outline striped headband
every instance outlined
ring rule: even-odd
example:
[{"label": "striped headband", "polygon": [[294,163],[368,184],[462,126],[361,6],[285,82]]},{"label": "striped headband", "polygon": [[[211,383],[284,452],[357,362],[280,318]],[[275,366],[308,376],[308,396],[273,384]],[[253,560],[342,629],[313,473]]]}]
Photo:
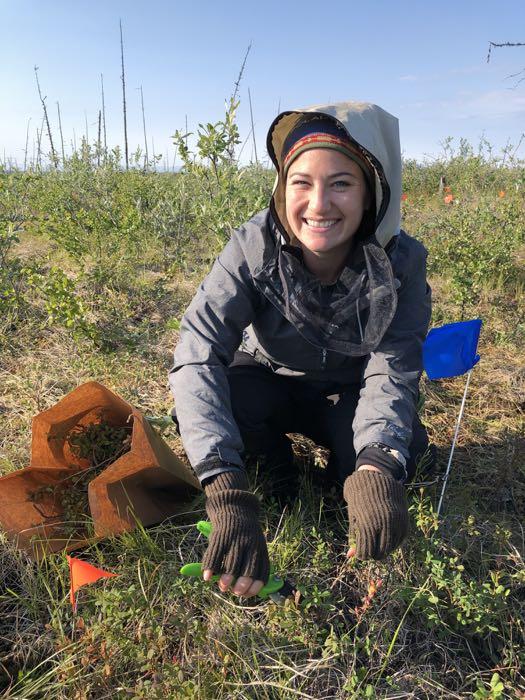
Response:
[{"label": "striped headband", "polygon": [[287,152],[283,162],[283,175],[285,178],[291,164],[299,155],[308,150],[319,148],[325,148],[335,150],[343,154],[348,157],[358,165],[364,173],[366,180],[370,183],[372,179],[370,168],[366,162],[352,146],[349,141],[333,134],[322,131],[315,131],[304,136],[296,141]]}]

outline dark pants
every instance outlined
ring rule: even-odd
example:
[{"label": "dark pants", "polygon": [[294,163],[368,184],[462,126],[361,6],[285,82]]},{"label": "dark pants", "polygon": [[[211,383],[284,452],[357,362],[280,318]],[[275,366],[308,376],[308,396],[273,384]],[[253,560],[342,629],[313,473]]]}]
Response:
[{"label": "dark pants", "polygon": [[[233,414],[242,436],[246,452],[266,456],[270,463],[291,463],[293,459],[291,445],[286,433],[300,433],[311,439],[317,444],[329,449],[330,455],[327,467],[327,477],[341,482],[354,471],[356,456],[353,445],[352,423],[359,398],[360,385],[349,386],[343,393],[328,395],[311,384],[300,379],[275,374],[272,370],[258,363],[246,353],[237,353],[234,361],[228,370]],[[414,476],[417,463],[428,447],[428,438],[424,427],[416,414],[413,425],[413,438],[409,449],[410,457],[407,463],[408,479]]]}]

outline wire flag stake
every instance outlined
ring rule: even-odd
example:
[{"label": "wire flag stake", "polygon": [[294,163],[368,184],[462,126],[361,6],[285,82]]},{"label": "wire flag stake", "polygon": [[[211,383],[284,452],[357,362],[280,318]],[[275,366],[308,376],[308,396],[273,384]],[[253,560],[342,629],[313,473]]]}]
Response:
[{"label": "wire flag stake", "polygon": [[463,395],[460,411],[458,417],[454,436],[449,457],[447,466],[443,480],[443,484],[437,509],[437,516],[439,517],[447,484],[452,462],[452,460],[456,444],[464,409],[466,401],[466,398],[472,370],[469,370]]},{"label": "wire flag stake", "polygon": [[449,457],[437,510],[438,518],[441,510],[451,468],[452,460],[464,411],[472,369],[480,359],[477,349],[482,322],[480,318],[467,321],[448,324],[431,330],[426,339],[423,346],[423,365],[429,379],[434,380],[458,376],[467,373],[467,378]]}]

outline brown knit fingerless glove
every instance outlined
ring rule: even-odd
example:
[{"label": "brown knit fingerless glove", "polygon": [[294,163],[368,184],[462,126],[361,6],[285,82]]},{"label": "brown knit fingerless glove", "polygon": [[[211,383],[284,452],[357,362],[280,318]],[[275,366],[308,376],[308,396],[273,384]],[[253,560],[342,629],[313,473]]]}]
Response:
[{"label": "brown knit fingerless glove", "polygon": [[359,470],[346,478],[343,488],[344,497],[348,507],[349,533],[351,539],[355,537],[357,559],[382,559],[399,546],[408,533],[408,510],[405,487],[389,475],[369,470]]},{"label": "brown knit fingerless glove", "polygon": [[269,576],[270,565],[266,542],[259,520],[260,507],[258,498],[249,491],[249,483],[245,472],[237,471],[223,472],[213,478],[204,486],[206,497],[206,510],[213,527],[202,563],[203,570],[209,568],[216,574],[231,574],[236,578],[244,576],[267,583]]}]

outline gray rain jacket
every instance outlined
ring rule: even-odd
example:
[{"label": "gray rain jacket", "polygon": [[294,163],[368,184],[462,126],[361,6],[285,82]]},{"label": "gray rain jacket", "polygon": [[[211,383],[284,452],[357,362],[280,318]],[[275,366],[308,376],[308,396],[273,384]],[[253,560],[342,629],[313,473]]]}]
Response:
[{"label": "gray rain jacket", "polygon": [[[431,295],[426,280],[426,250],[421,243],[400,230],[401,162],[397,119],[378,107],[367,103],[348,102],[280,114],[268,134],[268,150],[279,171],[281,146],[301,115],[315,113],[331,116],[342,125],[374,169],[376,198],[375,234],[353,253],[346,269],[331,290],[319,286],[321,304],[308,314],[301,305],[316,281],[302,264],[299,250],[289,244],[283,199],[284,185],[278,178],[270,206],[234,232],[193,299],[182,320],[181,333],[170,377],[183,444],[192,466],[201,481],[213,475],[231,469],[231,465],[243,466],[241,434],[233,418],[226,369],[239,348],[277,373],[308,381],[330,395],[360,384],[360,397],[352,427],[356,455],[369,444],[378,442],[397,450],[407,459],[422,367],[422,345],[430,321]],[[345,315],[346,299],[359,280],[357,315],[362,343],[361,353],[355,344],[344,342],[345,323],[355,318],[355,312]],[[366,325],[368,304],[371,320],[374,297],[387,302],[390,293],[392,304],[386,305],[380,337],[369,336]],[[369,263],[371,250],[373,260],[382,258],[387,267],[386,284],[375,290],[366,281],[375,274]],[[361,315],[365,329],[363,337]]]}]

